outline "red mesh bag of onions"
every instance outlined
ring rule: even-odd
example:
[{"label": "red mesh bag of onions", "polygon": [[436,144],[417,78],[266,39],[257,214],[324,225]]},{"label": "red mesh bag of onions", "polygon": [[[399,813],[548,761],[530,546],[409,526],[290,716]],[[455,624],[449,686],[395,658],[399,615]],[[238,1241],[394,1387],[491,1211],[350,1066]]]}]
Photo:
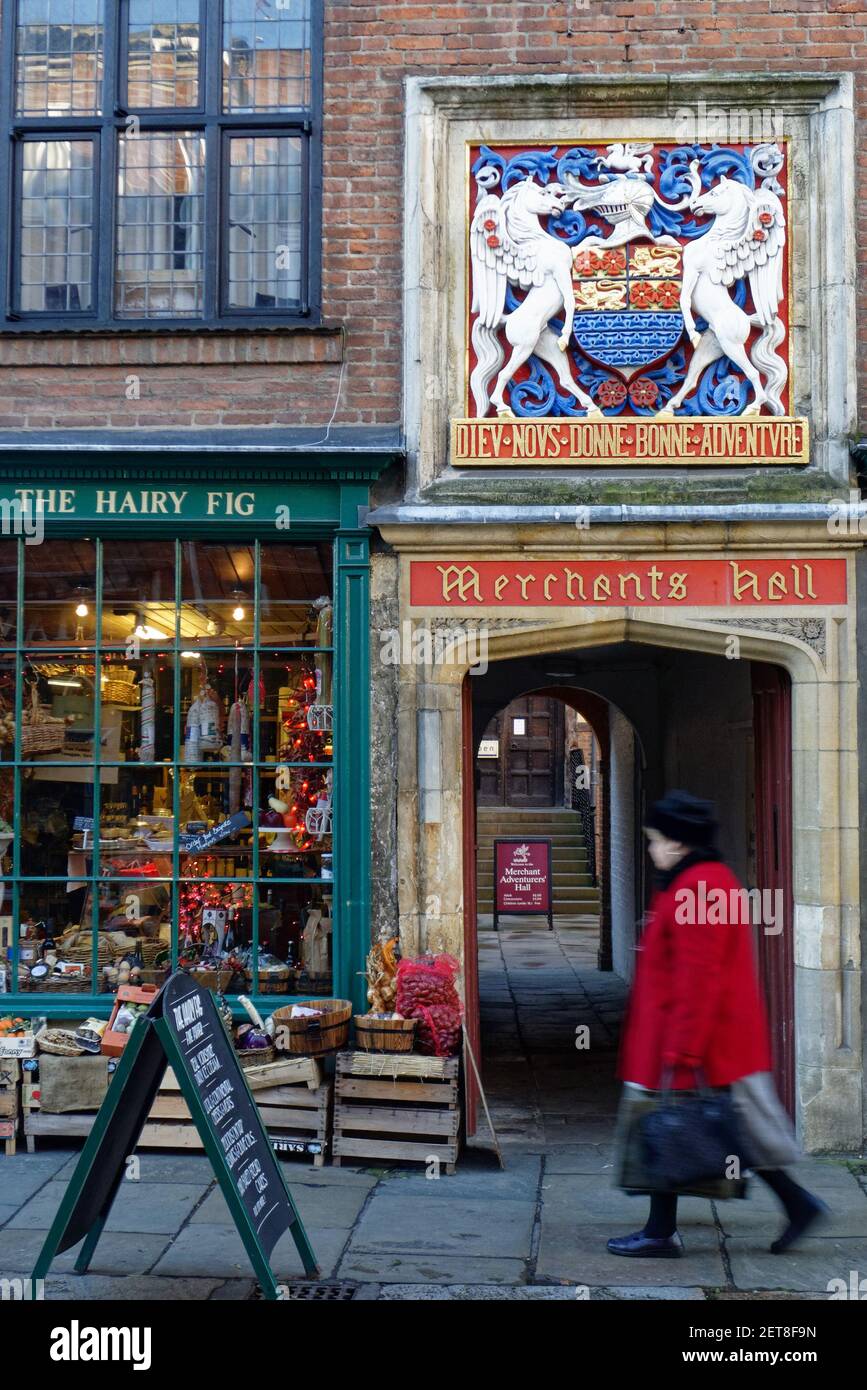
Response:
[{"label": "red mesh bag of onions", "polygon": [[396,1010],[406,1018],[417,1018],[416,1038],[419,1051],[425,1055],[448,1056],[458,1055],[461,1045],[462,1009],[454,981],[460,967],[459,961],[450,954],[430,955],[413,960],[401,959],[397,971]]}]

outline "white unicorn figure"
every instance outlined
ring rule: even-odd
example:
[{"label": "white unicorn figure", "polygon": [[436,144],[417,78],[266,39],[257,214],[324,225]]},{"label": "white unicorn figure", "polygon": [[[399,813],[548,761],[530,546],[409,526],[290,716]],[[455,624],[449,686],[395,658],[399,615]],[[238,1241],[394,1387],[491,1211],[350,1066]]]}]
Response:
[{"label": "white unicorn figure", "polygon": [[[776,351],[786,334],[777,311],[782,296],[783,252],[785,244],[785,215],[778,195],[767,186],[755,191],[723,176],[714,187],[702,195],[697,160],[689,165],[693,192],[688,203],[696,213],[713,215],[715,220],[707,232],[684,248],[680,305],[686,331],[695,349],[684,383],[655,418],[669,418],[695,388],[704,370],[724,355],[742,370],[754,391],[754,399],[743,412],[744,417],[757,415],[764,404],[775,416],[786,413],[780,396],[788,376],[786,364]],[[728,287],[747,276],[755,312],[747,314],[732,299]],[[763,329],[749,357],[745,345],[752,327]],[[697,332],[693,310],[706,320],[708,327],[701,333]]]},{"label": "white unicorn figure", "polygon": [[[541,187],[530,177],[509,189],[502,197],[487,191],[478,202],[469,232],[473,278],[473,345],[477,362],[469,380],[478,416],[484,417],[492,404],[502,418],[514,415],[504,400],[505,387],[533,353],[553,368],[562,389],[576,398],[591,418],[603,418],[600,410],[574,379],[566,351],[572,333],[575,309],[572,275],[573,249],[543,228],[538,217],[562,213],[571,197],[558,182]],[[504,313],[508,283],[528,291],[519,306],[509,314]],[[513,352],[507,361],[497,333],[502,324]],[[549,325],[550,320],[563,312],[564,328],[559,340]]]}]

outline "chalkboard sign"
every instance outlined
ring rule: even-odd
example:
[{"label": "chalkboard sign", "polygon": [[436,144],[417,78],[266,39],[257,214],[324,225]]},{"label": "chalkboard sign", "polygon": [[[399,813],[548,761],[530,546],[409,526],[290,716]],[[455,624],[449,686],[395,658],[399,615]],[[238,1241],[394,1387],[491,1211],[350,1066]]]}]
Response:
[{"label": "chalkboard sign", "polygon": [[229,1037],[218,1014],[212,994],[179,971],[163,987],[146,1014],[135,1025],[34,1270],[33,1278],[44,1278],[55,1255],[84,1240],[75,1271],[87,1270],[125,1170],[126,1157],[134,1151],[167,1067],[171,1065],[237,1227],[266,1296],[281,1297],[267,1258],[281,1236],[290,1230],[308,1275],[317,1275],[316,1260]]},{"label": "chalkboard sign", "polygon": [[539,914],[547,916],[549,929],[553,931],[552,848],[550,839],[526,837],[522,839],[494,839],[494,930],[498,930],[499,915]]},{"label": "chalkboard sign", "polygon": [[167,984],[164,992],[163,1017],[182,1055],[182,1073],[175,1072],[184,1090],[182,1076],[191,1081],[218,1148],[221,1162],[225,1163],[261,1248],[269,1255],[280,1236],[291,1227],[294,1216],[278,1164],[229,1037],[216,1009],[211,992],[193,983],[188,976],[178,972]]},{"label": "chalkboard sign", "polygon": [[190,837],[185,837],[183,846],[186,853],[199,853],[206,850],[246,828],[251,824],[251,820],[247,812],[238,812],[201,834]]}]

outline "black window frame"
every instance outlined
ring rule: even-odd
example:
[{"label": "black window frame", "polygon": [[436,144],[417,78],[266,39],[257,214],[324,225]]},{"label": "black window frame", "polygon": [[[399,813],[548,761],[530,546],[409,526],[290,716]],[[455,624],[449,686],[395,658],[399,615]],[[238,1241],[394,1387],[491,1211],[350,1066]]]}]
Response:
[{"label": "black window frame", "polygon": [[[199,0],[202,50],[198,107],[126,108],[120,101],[126,91],[129,0],[105,0],[102,116],[16,116],[15,93],[17,0],[3,0],[0,39],[0,264],[6,266],[0,332],[92,332],[123,334],[190,332],[319,324],[321,320],[322,136],[323,74],[323,3],[312,0],[310,35],[310,106],[283,112],[223,112],[222,52],[224,0]],[[119,137],[134,119],[142,133],[200,130],[205,136],[204,247],[203,311],[199,317],[120,318],[115,314],[116,200]],[[21,277],[17,256],[19,153],[23,141],[58,136],[90,138],[96,142],[93,254],[94,306],[92,310],[22,312],[16,308]],[[302,189],[307,208],[301,222],[301,301],[298,308],[228,308],[228,162],[231,135],[283,135],[300,139],[302,151]]]}]

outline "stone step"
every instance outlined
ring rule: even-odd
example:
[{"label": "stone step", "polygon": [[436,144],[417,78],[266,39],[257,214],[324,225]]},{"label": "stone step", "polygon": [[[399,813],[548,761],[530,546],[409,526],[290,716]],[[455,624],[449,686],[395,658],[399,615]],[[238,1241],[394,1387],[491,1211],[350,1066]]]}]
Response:
[{"label": "stone step", "polygon": [[[555,894],[553,899],[556,910],[561,912],[578,911],[580,907],[586,910],[589,904],[598,907],[600,899],[599,890],[591,888],[574,890],[568,894]],[[477,897],[477,911],[492,911],[493,897],[490,892],[478,892]]]},{"label": "stone step", "polygon": [[[552,845],[552,863],[559,865],[566,863],[574,863],[574,865],[584,865],[590,858],[583,845]],[[493,843],[488,845],[476,845],[475,850],[475,858],[488,860],[490,866],[493,862]]]},{"label": "stone step", "polygon": [[[552,840],[552,847],[565,846],[585,847],[585,842],[583,836],[576,834],[568,834],[555,831],[550,833],[541,833],[537,835],[526,835],[528,839],[539,838]],[[492,848],[495,839],[521,839],[520,835],[509,832],[501,834],[497,832],[490,833],[484,832],[477,834],[477,845]]]}]

